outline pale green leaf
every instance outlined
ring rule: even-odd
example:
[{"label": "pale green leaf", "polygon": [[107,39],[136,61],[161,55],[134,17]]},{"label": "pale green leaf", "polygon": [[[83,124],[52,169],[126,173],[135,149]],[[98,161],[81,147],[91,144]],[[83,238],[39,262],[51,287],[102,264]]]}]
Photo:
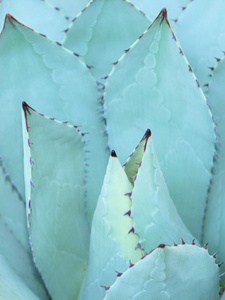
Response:
[{"label": "pale green leaf", "polygon": [[21,279],[13,270],[8,264],[6,258],[5,260],[4,256],[0,255],[0,299],[3,300],[23,300],[27,299],[32,300],[39,300],[42,298],[37,297],[25,284]]},{"label": "pale green leaf", "polygon": [[[217,151],[215,159],[215,164],[213,170],[213,176],[208,198],[208,202],[204,227],[204,239],[205,243],[209,243],[209,250],[213,253],[218,252],[218,262],[225,261],[225,245],[224,241],[225,237],[225,184],[224,186],[225,178],[225,172],[224,168],[225,164],[225,93],[224,83],[225,73],[225,59],[223,58],[218,64],[213,73],[213,76],[208,89],[208,100],[215,118],[216,126],[218,134],[218,140]],[[221,265],[221,272],[225,272],[225,267]]]},{"label": "pale green leaf", "polygon": [[186,243],[191,243],[194,238],[183,223],[170,196],[155,153],[151,137],[148,136],[145,140],[145,144],[142,146],[144,153],[140,161],[132,162],[135,164],[140,163],[139,169],[134,182],[134,187],[132,191],[131,198],[132,202],[131,215],[134,221],[135,232],[140,236],[140,243],[147,253],[162,243],[166,244],[170,244],[174,242],[178,244],[180,243],[182,238]]},{"label": "pale green leaf", "polygon": [[23,105],[24,115],[23,127],[24,145],[25,180],[26,188],[27,218],[31,243],[33,254],[33,258],[43,278],[51,296],[55,299],[65,300],[75,299],[78,295],[81,284],[86,270],[88,257],[89,234],[89,230],[85,215],[84,202],[84,146],[81,138],[81,134],[72,126],[48,118],[36,112],[24,103]]},{"label": "pale green leaf", "polygon": [[[88,69],[79,59],[76,55],[19,23],[14,19],[8,17],[2,34],[0,40],[0,73],[4,80],[0,81],[1,116],[0,121],[0,138],[5,141],[0,145],[0,154],[5,163],[6,169],[12,180],[19,191],[24,198],[23,162],[21,124],[21,104],[24,100],[46,115],[53,116],[62,121],[69,121],[73,124],[82,125],[82,132],[89,132],[83,139],[88,141],[86,149],[90,152],[87,157],[89,167],[87,171],[87,180],[86,187],[88,191],[87,198],[88,208],[87,206],[88,214],[91,219],[101,187],[107,162],[106,138],[103,134],[104,126],[97,111],[99,105],[97,99],[99,96],[96,84]],[[94,182],[91,178],[95,178]]]},{"label": "pale green leaf", "polygon": [[115,283],[107,292],[105,300],[115,299],[120,300],[128,299],[143,300],[167,300],[169,299],[178,300],[182,299],[187,300],[195,300],[204,299],[206,300],[219,299],[219,282],[218,267],[215,263],[214,258],[210,256],[206,250],[193,245],[166,246],[162,244],[134,266],[126,271],[123,275],[119,277]]},{"label": "pale green leaf", "polygon": [[143,0],[132,0],[130,1],[134,4],[150,17],[151,19],[155,19],[155,18],[161,10],[161,9],[166,8],[168,12],[170,18],[176,20],[180,15],[185,7],[189,4],[191,0],[159,0],[155,1]]},{"label": "pale green leaf", "polygon": [[[211,113],[207,105],[206,100],[182,52],[170,27],[165,9],[163,10],[153,24],[146,31],[142,38],[138,39],[128,52],[123,55],[112,71],[106,83],[105,94],[105,111],[106,115],[110,149],[117,148],[118,156],[121,161],[125,161],[129,154],[134,148],[139,136],[148,128],[152,130],[155,146],[155,150],[171,196],[185,224],[198,239],[200,236],[208,185],[210,179],[215,136]],[[126,148],[122,146],[126,140]]]},{"label": "pale green leaf", "polygon": [[127,49],[150,24],[151,22],[148,18],[139,12],[136,8],[126,1],[122,0],[115,0],[111,1],[107,0],[95,0],[90,2],[84,11],[74,19],[66,35],[63,45],[69,49],[82,55],[86,63],[94,67],[91,71],[98,80],[102,77],[108,75],[112,68],[112,64],[123,54],[123,51]]},{"label": "pale green leaf", "polygon": [[[4,221],[0,217],[0,255],[4,256],[7,261],[7,263],[11,269],[15,272],[16,276],[20,278],[20,281],[23,281],[23,284],[27,286],[34,294],[38,296],[43,300],[48,300],[49,298],[42,281],[33,263],[32,259],[31,252],[24,248],[20,241],[16,237]],[[1,281],[1,276],[4,269],[0,262],[0,279]],[[2,296],[1,293],[2,290],[0,286],[0,296]]]},{"label": "pale green leaf", "polygon": [[131,202],[127,194],[125,195],[132,187],[115,153],[112,153],[108,165],[102,189],[93,219],[90,244],[90,252],[88,268],[79,299],[97,299],[102,300],[105,293],[103,286],[110,286],[115,280],[117,275],[116,271],[121,272],[125,271],[129,265],[129,259],[133,263],[139,260],[144,252],[139,248],[135,249],[139,241],[139,237],[132,232],[128,233],[132,228],[133,222],[127,213],[131,207]]},{"label": "pale green leaf", "polygon": [[208,76],[211,72],[209,67],[214,67],[215,62],[215,58],[221,58],[223,54],[222,52],[225,48],[225,20],[223,16],[223,13],[225,9],[225,2],[222,0],[216,0],[212,1],[206,0],[196,0],[191,2],[189,6],[185,10],[180,17],[174,27],[177,35],[185,54],[201,84],[207,84],[209,80]]}]

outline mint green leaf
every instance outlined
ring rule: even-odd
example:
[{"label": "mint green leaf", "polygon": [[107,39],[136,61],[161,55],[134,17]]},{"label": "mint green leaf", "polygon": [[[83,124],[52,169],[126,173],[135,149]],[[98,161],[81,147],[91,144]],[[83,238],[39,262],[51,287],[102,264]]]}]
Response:
[{"label": "mint green leaf", "polygon": [[47,5],[46,1],[35,1],[23,0],[19,1],[9,0],[2,0],[0,3],[0,32],[4,25],[5,15],[9,13],[9,14],[13,15],[16,19],[39,32],[46,35],[50,38],[54,40],[59,42],[63,39],[65,34],[64,30],[68,27],[69,21],[53,7]]},{"label": "mint green leaf", "polygon": [[[88,214],[91,219],[101,187],[107,163],[108,155],[106,149],[107,142],[105,136],[103,136],[104,126],[97,111],[99,106],[97,99],[99,95],[96,84],[88,69],[79,59],[76,55],[19,23],[15,19],[8,17],[2,34],[0,40],[0,69],[1,75],[5,78],[0,83],[1,114],[0,125],[0,138],[5,141],[0,145],[0,154],[5,163],[6,169],[11,179],[24,198],[23,161],[21,123],[21,104],[24,100],[46,115],[53,116],[62,121],[69,121],[73,124],[82,125],[82,132],[89,132],[83,139],[88,141],[86,150],[91,151],[87,157],[89,166],[87,173],[87,180],[86,187],[88,191],[87,198],[88,208],[87,206]],[[96,161],[101,162],[96,165]],[[95,181],[91,180],[95,177]]]},{"label": "mint green leaf", "polygon": [[148,0],[132,0],[131,2],[134,4],[144,12],[152,19],[155,19],[159,12],[162,8],[166,8],[168,12],[170,18],[173,20],[177,19],[180,15],[185,7],[190,3],[190,0],[169,0],[171,1],[165,0],[150,1]]},{"label": "mint green leaf", "polygon": [[158,300],[171,299],[176,300],[183,299],[187,300],[194,299],[192,300],[207,299],[205,300],[219,299],[219,282],[218,267],[215,263],[214,258],[210,256],[206,250],[193,245],[166,246],[162,244],[152,252],[118,278],[114,285],[108,290],[106,295],[105,300],[116,299],[121,300],[125,299]]},{"label": "mint green leaf", "polygon": [[13,270],[8,264],[6,258],[5,260],[4,256],[0,255],[0,299],[9,300],[14,300],[12,299],[21,300],[27,299],[32,300],[36,300],[41,299],[36,296],[24,283],[21,279]]},{"label": "mint green leaf", "polygon": [[[38,296],[43,300],[48,300],[49,298],[45,289],[42,281],[33,263],[32,259],[31,252],[26,249],[16,237],[7,224],[0,218],[0,257],[3,255],[9,266],[18,277],[19,277],[21,282],[37,296]],[[4,268],[0,258],[0,280],[4,278],[3,272]],[[0,300],[2,295],[1,292],[3,291],[0,286]]]},{"label": "mint green leaf", "polygon": [[43,278],[52,298],[61,300],[66,299],[75,299],[78,295],[81,284],[87,267],[89,236],[89,230],[85,215],[84,202],[84,146],[81,135],[75,127],[48,118],[36,112],[25,103],[23,104],[24,116],[23,127],[25,176],[27,211],[27,219],[30,238],[34,261]]},{"label": "mint green leaf", "polygon": [[117,272],[123,272],[129,267],[129,259],[133,263],[139,260],[144,253],[140,248],[135,249],[139,241],[139,237],[132,232],[128,233],[133,226],[133,222],[127,213],[131,207],[131,202],[127,194],[125,195],[132,187],[115,153],[113,153],[110,157],[102,189],[93,219],[90,243],[90,252],[88,269],[83,284],[79,299],[94,299],[102,300],[106,291],[102,286],[109,286],[116,280]]},{"label": "mint green leaf", "polygon": [[98,80],[102,77],[108,75],[112,68],[112,65],[123,53],[138,37],[150,25],[151,21],[128,2],[123,0],[116,0],[110,1],[106,0],[100,1],[96,0],[90,2],[86,9],[76,18],[75,18],[66,35],[63,45],[69,49],[82,55],[87,64],[94,67],[91,71]]},{"label": "mint green leaf", "polygon": [[[224,216],[225,208],[225,188],[224,184],[225,180],[225,171],[224,173],[225,160],[225,100],[224,78],[225,74],[225,59],[223,58],[214,70],[212,79],[209,85],[208,94],[208,100],[215,118],[218,135],[218,140],[217,151],[215,159],[215,164],[213,170],[213,177],[209,192],[207,209],[205,218],[204,231],[204,241],[209,244],[209,250],[213,253],[218,252],[218,262],[225,261],[225,246],[224,242],[225,234],[225,214]],[[225,272],[225,268],[222,264],[221,269],[221,273]]]},{"label": "mint green leaf", "polygon": [[194,238],[190,233],[183,223],[169,194],[163,175],[160,169],[159,164],[154,149],[151,137],[147,137],[145,140],[145,145],[142,145],[144,151],[142,160],[137,162],[140,163],[139,169],[134,182],[134,187],[132,191],[131,198],[132,202],[131,215],[134,221],[135,232],[140,236],[140,243],[148,253],[150,251],[162,243],[167,244],[176,243],[180,243],[182,238],[190,244]]},{"label": "mint green leaf", "polygon": [[[135,146],[139,136],[148,128],[152,129],[155,146],[155,150],[162,171],[171,196],[181,217],[185,224],[196,237],[200,238],[208,184],[210,179],[215,136],[211,113],[207,105],[206,100],[201,89],[178,45],[168,22],[165,9],[163,10],[141,39],[137,40],[127,53],[123,55],[112,71],[106,83],[105,94],[105,111],[107,122],[110,149],[118,148],[118,158],[124,162]],[[126,140],[126,148],[122,146]]]},{"label": "mint green leaf", "polygon": [[225,23],[223,15],[223,12],[225,8],[225,3],[223,0],[207,1],[196,0],[191,2],[189,6],[184,11],[178,20],[174,27],[175,30],[184,52],[201,84],[207,84],[209,80],[208,76],[211,72],[209,67],[214,67],[215,62],[215,58],[221,58],[223,54],[222,52],[225,48]]}]

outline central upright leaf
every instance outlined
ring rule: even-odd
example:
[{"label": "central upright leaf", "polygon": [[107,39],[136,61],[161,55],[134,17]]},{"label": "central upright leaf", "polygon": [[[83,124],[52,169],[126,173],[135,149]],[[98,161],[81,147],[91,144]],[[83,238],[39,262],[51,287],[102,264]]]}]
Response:
[{"label": "central upright leaf", "polygon": [[[110,147],[118,149],[118,156],[121,161],[125,161],[129,154],[135,146],[136,141],[146,128],[151,128],[155,142],[155,150],[171,196],[184,222],[196,237],[200,239],[207,190],[211,174],[212,159],[214,150],[214,141],[215,137],[212,116],[198,82],[194,76],[186,60],[167,19],[167,13],[164,9],[153,23],[135,43],[121,58],[112,71],[106,83],[105,95],[105,109]],[[127,140],[127,148],[123,147],[123,140]],[[132,128],[132,135],[129,134]]]}]

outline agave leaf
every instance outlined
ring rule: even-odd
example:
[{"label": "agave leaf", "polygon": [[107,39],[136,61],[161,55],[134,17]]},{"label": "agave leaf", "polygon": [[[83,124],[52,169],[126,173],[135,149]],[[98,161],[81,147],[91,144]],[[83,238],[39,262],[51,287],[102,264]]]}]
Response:
[{"label": "agave leaf", "polygon": [[137,10],[134,6],[130,5],[127,1],[121,0],[115,0],[111,1],[107,0],[93,0],[95,1],[90,1],[85,10],[76,18],[75,18],[70,26],[65,38],[63,45],[69,49],[82,55],[86,63],[94,67],[91,71],[98,80],[109,73],[112,68],[112,63],[118,59],[122,55],[123,51],[129,47],[136,39],[149,25],[151,21]]},{"label": "agave leaf", "polygon": [[84,147],[81,134],[72,126],[45,117],[36,112],[23,102],[23,109],[25,118],[23,122],[25,175],[27,210],[27,217],[32,250],[33,252],[33,258],[46,284],[51,295],[55,299],[76,299],[87,267],[89,236],[89,230],[85,215],[84,204],[84,165],[83,161],[84,151]]},{"label": "agave leaf", "polygon": [[[213,173],[213,177],[212,184],[209,191],[208,198],[208,204],[205,218],[204,231],[204,239],[209,245],[209,250],[213,252],[219,251],[218,258],[220,262],[225,260],[225,246],[224,242],[225,234],[225,214],[224,216],[225,208],[225,185],[224,187],[225,177],[224,167],[225,165],[225,114],[224,116],[225,98],[224,80],[225,74],[225,59],[223,58],[218,64],[213,73],[212,79],[209,85],[208,94],[208,100],[215,118],[218,134],[218,140],[217,151]],[[221,269],[222,274],[225,270],[225,268],[222,264]]]},{"label": "agave leaf", "polygon": [[93,294],[95,299],[103,299],[106,290],[100,286],[102,285],[106,288],[116,280],[116,271],[121,272],[125,271],[129,265],[129,259],[133,263],[139,260],[144,252],[139,248],[136,249],[139,239],[137,235],[132,232],[128,233],[133,227],[133,222],[127,213],[131,207],[131,202],[127,194],[125,195],[132,187],[115,153],[113,151],[109,160],[107,169],[102,189],[93,219],[90,243],[90,252],[88,268],[79,299],[93,299]]},{"label": "agave leaf", "polygon": [[19,196],[14,186],[8,179],[8,175],[4,168],[4,162],[0,163],[2,168],[0,171],[0,218],[7,226],[11,230],[14,235],[26,250],[30,251],[28,240],[27,233],[25,204]]},{"label": "agave leaf", "polygon": [[171,19],[175,20],[179,17],[182,12],[190,2],[192,0],[169,0],[171,1],[165,0],[152,1],[146,0],[132,0],[131,2],[134,4],[144,12],[152,19],[153,19],[157,16],[159,11],[164,7],[166,8],[168,12]]},{"label": "agave leaf", "polygon": [[156,299],[160,300],[169,299],[177,300],[180,299],[192,300],[205,299],[209,300],[214,299],[219,299],[219,284],[218,267],[215,263],[214,258],[210,256],[206,250],[193,245],[166,246],[163,244],[161,245],[131,268],[130,268],[120,277],[116,281],[112,287],[106,292],[105,300],[116,299],[120,300],[125,299],[145,300]]},{"label": "agave leaf", "polygon": [[[2,256],[6,259],[7,263],[13,271],[19,277],[21,282],[29,288],[34,293],[42,299],[44,300],[48,300],[49,298],[45,289],[42,281],[33,263],[32,259],[31,252],[26,249],[15,236],[8,225],[0,218],[0,257]],[[3,272],[4,268],[0,259],[0,280],[3,275],[4,278]],[[0,300],[2,295],[2,290],[0,286]]]},{"label": "agave leaf", "polygon": [[43,299],[36,296],[24,283],[21,279],[13,270],[8,264],[6,258],[5,260],[4,256],[0,255],[0,267],[1,265],[0,272],[0,299],[9,300],[15,299],[18,300],[22,300],[27,299],[34,300]]},{"label": "agave leaf", "polygon": [[155,248],[161,243],[171,244],[172,242],[180,243],[182,237],[186,242],[190,243],[194,238],[183,223],[170,196],[162,173],[159,166],[157,158],[155,154],[150,131],[147,131],[139,145],[138,149],[140,153],[142,147],[143,157],[135,162],[134,156],[137,151],[130,157],[134,159],[133,164],[138,166],[138,172],[134,179],[134,187],[131,193],[132,206],[131,211],[131,217],[133,218],[135,231],[140,237],[140,243],[144,248],[148,252]]},{"label": "agave leaf", "polygon": [[[97,99],[99,95],[96,84],[87,67],[80,61],[78,57],[58,44],[55,43],[19,23],[9,15],[6,19],[6,24],[0,39],[0,69],[4,78],[0,83],[1,114],[0,123],[0,136],[5,142],[1,144],[0,153],[5,164],[6,169],[11,179],[24,198],[24,192],[22,150],[21,117],[21,101],[26,100],[39,111],[47,115],[53,116],[62,121],[68,121],[78,125],[82,125],[82,131],[91,133],[85,140],[89,140],[86,150],[90,151],[87,162],[89,165],[87,176],[87,183],[86,187],[89,192],[87,196],[88,209],[90,217],[92,216],[100,190],[106,167],[108,157],[106,149],[107,141],[103,135],[104,127],[97,112],[99,106]],[[102,163],[95,164],[96,160]],[[91,180],[95,177],[95,181]]]},{"label": "agave leaf", "polygon": [[63,2],[60,0],[45,0],[45,3],[51,6],[65,16],[66,19],[70,20],[73,18],[86,6],[89,1],[90,0],[82,0],[76,1],[72,0],[64,2]]},{"label": "agave leaf", "polygon": [[[215,136],[211,113],[207,105],[204,95],[185,58],[181,49],[176,42],[176,38],[169,25],[166,10],[162,11],[154,22],[119,61],[112,71],[106,83],[105,94],[105,110],[109,139],[109,145],[111,149],[118,147],[118,158],[123,162],[135,146],[135,141],[146,128],[150,128],[155,136],[155,150],[171,196],[185,224],[198,239],[201,234],[201,229],[208,185],[210,179]],[[125,139],[127,147],[122,146]],[[129,134],[132,123],[132,135]]]},{"label": "agave leaf", "polygon": [[[208,1],[196,0],[191,2],[189,6],[187,7],[178,20],[174,28],[184,51],[184,52],[201,84],[207,84],[209,80],[208,77],[210,73],[210,67],[214,67],[215,62],[215,58],[221,58],[223,54],[222,52],[225,48],[225,22],[223,16],[223,12],[225,8],[225,2],[222,0]],[[215,20],[222,20],[219,22]]]},{"label": "agave leaf", "polygon": [[53,7],[47,5],[46,1],[35,1],[23,0],[19,1],[9,0],[2,0],[0,3],[0,32],[5,24],[4,23],[5,15],[9,13],[21,22],[54,40],[59,42],[63,39],[65,34],[64,29],[68,28],[69,21]]}]

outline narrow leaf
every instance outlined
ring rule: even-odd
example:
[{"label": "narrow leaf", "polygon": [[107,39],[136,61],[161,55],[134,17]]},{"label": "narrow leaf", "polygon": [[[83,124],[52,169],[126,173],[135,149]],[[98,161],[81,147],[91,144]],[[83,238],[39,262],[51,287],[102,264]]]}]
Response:
[{"label": "narrow leaf", "polygon": [[81,284],[87,267],[89,236],[89,230],[85,216],[84,203],[84,146],[81,138],[81,134],[72,126],[48,118],[36,112],[24,102],[23,104],[24,121],[23,121],[25,176],[27,211],[27,219],[34,261],[38,268],[52,297],[57,300],[70,299],[75,299],[78,295]]}]

